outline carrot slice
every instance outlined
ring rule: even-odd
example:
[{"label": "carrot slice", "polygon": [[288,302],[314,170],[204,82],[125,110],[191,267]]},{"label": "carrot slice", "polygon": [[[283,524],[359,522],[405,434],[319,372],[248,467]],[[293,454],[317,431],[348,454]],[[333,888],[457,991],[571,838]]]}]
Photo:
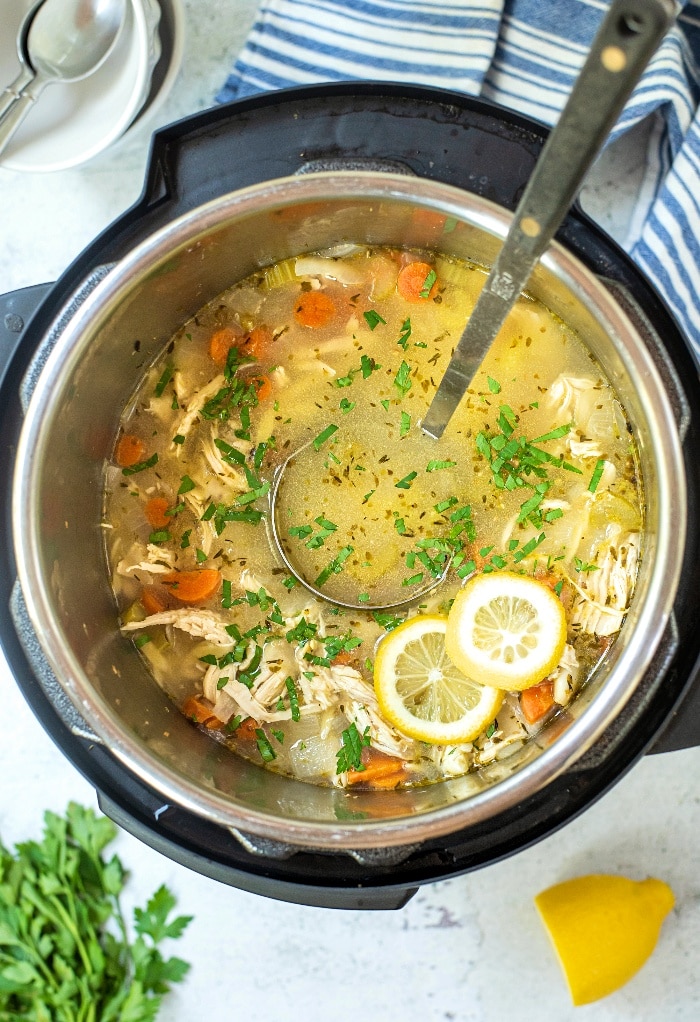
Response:
[{"label": "carrot slice", "polygon": [[319,328],[327,325],[336,314],[336,306],[332,298],[322,291],[308,291],[301,293],[294,306],[294,318],[300,325],[311,328]]},{"label": "carrot slice", "polygon": [[256,388],[258,402],[261,403],[269,399],[272,394],[272,384],[269,376],[263,374],[259,374],[250,379]]},{"label": "carrot slice", "polygon": [[551,709],[554,705],[553,690],[553,682],[546,679],[538,684],[522,691],[520,697],[520,706],[525,719],[530,723],[535,723],[542,719]]},{"label": "carrot slice", "polygon": [[357,663],[357,656],[346,650],[341,650],[332,660],[332,664],[335,665],[347,666]]},{"label": "carrot slice", "polygon": [[145,451],[145,444],[139,437],[129,434],[123,434],[116,445],[115,454],[115,459],[118,465],[122,467],[131,467],[144,459]]},{"label": "carrot slice", "polygon": [[412,302],[431,299],[437,294],[437,281],[434,276],[434,270],[429,264],[421,261],[410,262],[400,270],[397,280],[397,291],[406,300]]},{"label": "carrot slice", "polygon": [[170,524],[170,518],[166,513],[169,508],[169,503],[166,498],[157,496],[148,500],[145,505],[144,510],[145,516],[150,525],[154,528],[164,528]]},{"label": "carrot slice", "polygon": [[209,729],[218,729],[223,727],[223,722],[214,715],[213,711],[202,698],[193,695],[186,700],[182,707],[182,711],[185,716],[197,723],[202,724]]},{"label": "carrot slice", "polygon": [[272,331],[267,325],[258,325],[252,329],[246,337],[243,343],[243,350],[249,355],[259,361],[263,359],[272,343],[273,337]]},{"label": "carrot slice", "polygon": [[149,615],[160,613],[166,609],[165,603],[152,585],[143,588],[141,595],[141,604]]},{"label": "carrot slice", "polygon": [[215,331],[210,337],[208,345],[208,351],[211,358],[217,365],[221,366],[225,365],[231,348],[240,344],[243,338],[240,327],[238,333],[233,327],[225,327]]},{"label": "carrot slice", "polygon": [[405,764],[403,760],[388,755],[376,749],[367,746],[362,752],[362,760],[365,770],[350,770],[347,775],[348,785],[361,785],[374,788],[391,789],[395,788],[401,781],[406,779]]},{"label": "carrot slice", "polygon": [[162,576],[161,580],[170,590],[175,598],[185,603],[200,603],[212,597],[219,588],[220,580],[220,572],[216,569],[201,569],[190,571],[174,571]]},{"label": "carrot slice", "polygon": [[244,741],[252,742],[256,741],[256,729],[260,727],[260,725],[253,717],[249,717],[244,720],[241,723],[235,730],[236,737]]}]

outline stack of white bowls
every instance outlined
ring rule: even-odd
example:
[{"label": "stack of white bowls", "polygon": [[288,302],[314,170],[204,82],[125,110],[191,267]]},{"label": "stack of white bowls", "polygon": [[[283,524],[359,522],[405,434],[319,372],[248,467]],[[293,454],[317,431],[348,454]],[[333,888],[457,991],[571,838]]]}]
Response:
[{"label": "stack of white bowls", "polygon": [[[105,149],[158,108],[172,87],[181,62],[184,44],[184,12],[181,0],[128,0],[124,25],[112,52],[95,73],[79,82],[52,85],[45,91],[0,157],[0,166],[17,171],[56,171],[79,165]],[[17,32],[27,12],[37,0],[0,0],[0,83],[12,82],[19,70],[16,42]]]}]

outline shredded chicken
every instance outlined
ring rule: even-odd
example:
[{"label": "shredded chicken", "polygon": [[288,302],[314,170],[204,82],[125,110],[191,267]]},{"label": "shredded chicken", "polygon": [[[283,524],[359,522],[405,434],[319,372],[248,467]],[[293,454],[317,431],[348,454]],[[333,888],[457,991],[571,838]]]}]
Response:
[{"label": "shredded chicken", "polygon": [[[231,490],[241,493],[248,489],[247,481],[244,473],[223,459],[222,454],[214,441],[219,438],[216,430],[212,429],[209,437],[200,440],[200,450],[206,461],[213,472],[225,486],[227,490]],[[247,448],[242,446],[240,441],[235,441],[229,445],[245,454]]]},{"label": "shredded chicken", "polygon": [[[218,374],[210,383],[198,390],[186,406],[184,414],[177,424],[173,435],[187,436],[197,419],[204,404],[218,393],[225,384],[224,374]],[[176,454],[179,457],[182,446],[178,444]]]},{"label": "shredded chicken", "polygon": [[579,662],[574,647],[567,643],[564,648],[559,663],[553,672],[548,677],[553,683],[553,698],[557,704],[563,706],[567,705],[577,687],[579,676]]},{"label": "shredded chicken", "polygon": [[233,645],[231,637],[226,631],[224,622],[212,610],[189,608],[166,610],[149,616],[141,621],[132,621],[121,625],[121,631],[126,632],[140,630],[159,625],[169,625],[186,632],[195,637],[202,638],[218,646],[229,648]]},{"label": "shredded chicken", "polygon": [[[117,564],[115,570],[115,575],[125,577],[134,577],[139,581],[150,581],[150,576],[172,572],[176,558],[175,552],[154,544],[143,545],[137,543],[132,546],[128,552]],[[142,575],[147,576],[145,580],[140,579]]]},{"label": "shredded chicken", "polygon": [[570,620],[572,625],[589,634],[610,635],[619,630],[628,608],[628,602],[636,576],[639,553],[639,534],[630,534],[615,547],[605,545],[591,561],[597,566],[595,570],[580,573],[578,582],[571,580],[576,590],[576,595],[571,610]]}]

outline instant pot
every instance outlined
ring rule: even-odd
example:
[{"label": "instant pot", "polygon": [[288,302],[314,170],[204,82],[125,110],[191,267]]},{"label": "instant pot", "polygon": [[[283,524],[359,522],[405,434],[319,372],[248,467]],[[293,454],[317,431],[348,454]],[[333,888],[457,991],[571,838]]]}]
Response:
[{"label": "instant pot", "polygon": [[[622,395],[636,427],[648,497],[647,558],[624,628],[594,684],[519,757],[505,759],[480,774],[409,792],[348,793],[284,779],[238,759],[191,726],[144,673],[131,644],[119,636],[99,545],[99,473],[124,403],[141,372],[182,320],[256,265],[353,237],[358,228],[371,243],[408,243],[468,255],[486,263],[493,257],[546,137],[545,127],[492,104],[440,90],[370,83],[351,83],[270,93],[199,114],[155,134],[143,198],[93,242],[59,280],[0,298],[1,337],[0,455],[5,515],[0,554],[3,647],[17,683],[47,732],[96,789],[102,811],[141,840],[189,868],[242,889],[304,904],[359,908],[398,908],[424,883],[467,872],[519,851],[565,824],[611,787],[642,754],[700,743],[700,633],[695,620],[700,389],[695,361],[667,308],[637,268],[577,207],[570,212],[530,285],[534,293],[581,331]],[[455,215],[460,227],[451,240],[411,214],[417,207]]]}]

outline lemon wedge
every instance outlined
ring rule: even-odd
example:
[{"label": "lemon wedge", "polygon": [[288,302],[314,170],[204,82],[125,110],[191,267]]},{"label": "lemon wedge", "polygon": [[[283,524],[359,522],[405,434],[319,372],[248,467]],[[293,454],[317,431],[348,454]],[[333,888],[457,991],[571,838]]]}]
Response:
[{"label": "lemon wedge", "polygon": [[375,689],[381,711],[387,720],[406,736],[432,744],[456,744],[473,740],[494,720],[503,700],[503,693],[492,687],[485,687],[471,680],[451,662],[445,647],[446,617],[435,615],[417,615],[388,633],[380,642],[375,659],[374,672]]},{"label": "lemon wedge", "polygon": [[446,646],[449,657],[466,674],[480,683],[511,691],[520,691],[541,682],[558,665],[566,640],[566,621],[563,606],[554,592],[547,586],[532,577],[506,572],[474,575],[456,597],[449,614],[446,636]]},{"label": "lemon wedge", "polygon": [[574,1005],[583,1005],[601,999],[623,986],[640,970],[655,948],[663,921],[674,905],[674,896],[669,886],[661,880],[650,878],[640,881],[612,875],[589,875],[566,881],[549,888],[536,896],[535,903],[557,954],[568,985]]}]

